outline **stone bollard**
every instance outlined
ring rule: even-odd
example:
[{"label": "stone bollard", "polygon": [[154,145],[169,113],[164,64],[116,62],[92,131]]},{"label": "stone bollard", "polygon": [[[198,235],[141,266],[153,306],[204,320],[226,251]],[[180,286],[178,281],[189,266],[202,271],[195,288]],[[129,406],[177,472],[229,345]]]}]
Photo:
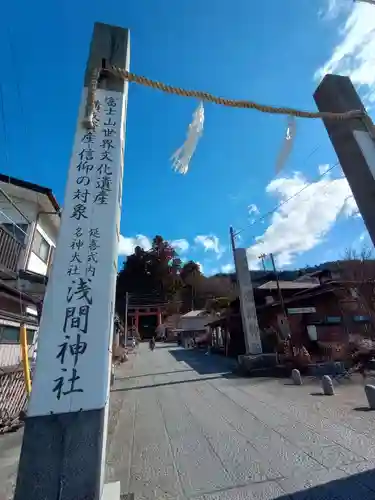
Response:
[{"label": "stone bollard", "polygon": [[330,396],[334,395],[334,389],[332,380],[330,376],[328,375],[324,375],[322,378],[322,386],[324,394],[324,395],[328,395]]},{"label": "stone bollard", "polygon": [[373,410],[375,409],[375,386],[373,385],[368,384],[366,385],[365,386],[365,393],[368,401],[369,407],[372,411]]},{"label": "stone bollard", "polygon": [[295,385],[302,385],[302,380],[300,372],[298,369],[293,369],[292,372],[292,379]]}]

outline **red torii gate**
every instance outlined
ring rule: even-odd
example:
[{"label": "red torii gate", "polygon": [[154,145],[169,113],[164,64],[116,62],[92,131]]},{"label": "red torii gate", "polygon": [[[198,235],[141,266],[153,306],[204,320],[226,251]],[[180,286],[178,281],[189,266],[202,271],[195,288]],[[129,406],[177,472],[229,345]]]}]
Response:
[{"label": "red torii gate", "polygon": [[149,305],[145,305],[129,306],[129,310],[128,315],[131,319],[130,323],[135,327],[138,332],[139,330],[139,318],[145,316],[157,316],[157,326],[160,326],[163,322],[163,313],[164,306],[152,304],[153,305]]}]

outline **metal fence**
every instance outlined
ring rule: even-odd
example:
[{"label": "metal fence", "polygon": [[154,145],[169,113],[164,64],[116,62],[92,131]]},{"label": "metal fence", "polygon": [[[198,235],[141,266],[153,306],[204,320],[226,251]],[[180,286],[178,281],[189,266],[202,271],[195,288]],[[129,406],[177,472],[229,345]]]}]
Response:
[{"label": "metal fence", "polygon": [[16,272],[21,252],[24,246],[7,230],[0,224],[0,266],[10,270]]},{"label": "metal fence", "polygon": [[8,430],[8,427],[12,427],[19,422],[20,413],[26,409],[27,401],[23,370],[20,366],[15,368],[7,368],[0,371],[0,433]]}]

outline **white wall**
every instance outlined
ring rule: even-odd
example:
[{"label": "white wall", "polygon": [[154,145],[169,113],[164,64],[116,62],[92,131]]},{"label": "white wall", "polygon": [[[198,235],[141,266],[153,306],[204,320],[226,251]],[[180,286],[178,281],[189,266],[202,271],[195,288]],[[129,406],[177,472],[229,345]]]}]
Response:
[{"label": "white wall", "polygon": [[[38,213],[45,210],[35,201],[25,200],[17,196],[12,192],[10,196],[12,200],[22,213],[24,213],[30,222],[25,239],[26,250],[21,255],[19,263],[19,268],[28,270],[39,274],[46,275],[48,271],[48,263],[43,262],[31,249],[32,245],[31,237],[34,235],[34,228],[37,224],[35,231],[38,230],[45,239],[52,247],[56,246],[58,231],[56,224],[57,215],[41,214],[38,218]],[[24,218],[10,203],[5,197],[0,195],[0,223],[6,223],[27,224],[27,222]],[[6,191],[6,185],[1,187]]]},{"label": "white wall", "polygon": [[[12,342],[0,342],[0,368],[10,367],[11,366],[20,365],[21,361],[21,354],[20,345],[18,341]],[[36,354],[37,342],[37,329],[34,325],[30,325],[26,324],[27,330],[31,330],[35,331],[34,339],[32,344],[29,344],[28,351],[29,359],[33,360]],[[6,320],[1,320],[0,324],[9,326],[15,328],[15,335],[19,332],[20,327],[20,323]]]},{"label": "white wall", "polygon": [[[51,249],[50,251],[54,250],[56,246],[56,240],[57,238],[56,231],[52,231],[53,226],[48,219],[43,219],[39,218],[42,220],[36,224],[35,233],[38,232],[47,242],[50,245]],[[29,271],[43,275],[47,274],[50,257],[48,261],[46,262],[39,258],[38,255],[31,250],[29,256],[26,268]]]}]

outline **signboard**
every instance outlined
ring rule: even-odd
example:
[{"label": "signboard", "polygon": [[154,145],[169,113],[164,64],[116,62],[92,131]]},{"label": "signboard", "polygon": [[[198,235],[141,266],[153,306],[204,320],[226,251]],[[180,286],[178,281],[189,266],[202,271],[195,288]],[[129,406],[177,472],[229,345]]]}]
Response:
[{"label": "signboard", "polygon": [[288,308],[287,310],[288,314],[292,314],[290,315],[297,314],[303,314],[314,313],[316,312],[316,308],[314,307],[303,307],[299,308]]},{"label": "signboard", "polygon": [[246,354],[257,354],[262,353],[262,349],[258,322],[257,317],[253,290],[246,252],[245,248],[238,248],[234,250],[234,256],[237,279],[239,290],[242,322],[245,338]]},{"label": "signboard", "polygon": [[45,297],[38,344],[38,357],[32,392],[28,410],[29,416],[102,408],[108,394],[117,266],[123,168],[123,155],[124,131],[127,93],[104,90],[97,90],[95,95],[94,130],[87,130],[81,126],[87,89],[85,89],[82,102],[69,172],[59,236],[51,275]]}]

